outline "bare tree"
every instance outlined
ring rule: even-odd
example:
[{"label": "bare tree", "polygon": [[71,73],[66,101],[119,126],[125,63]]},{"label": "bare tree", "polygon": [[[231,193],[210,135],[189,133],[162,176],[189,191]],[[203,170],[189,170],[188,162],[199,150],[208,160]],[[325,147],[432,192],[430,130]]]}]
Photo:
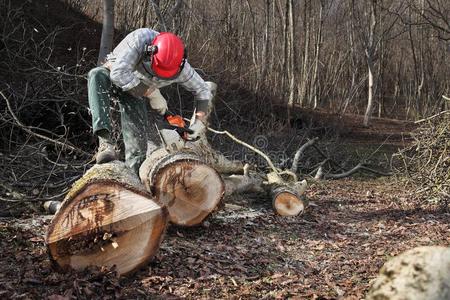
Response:
[{"label": "bare tree", "polygon": [[107,54],[111,52],[112,48],[113,41],[114,35],[114,0],[103,0],[103,25],[102,32],[101,41],[97,65],[101,65],[105,60]]},{"label": "bare tree", "polygon": [[[219,81],[225,90],[228,85],[237,85],[246,90],[256,99],[262,99],[275,105],[297,105],[363,114],[368,125],[376,108],[379,117],[388,117],[414,119],[438,113],[446,104],[441,95],[449,95],[450,85],[448,81],[449,68],[448,44],[450,28],[450,1],[436,0],[323,0],[319,1],[303,0],[299,1],[287,0],[262,1],[254,0],[230,0],[219,2],[208,2],[204,0],[135,0],[115,2],[115,27],[123,33],[143,26],[176,32],[182,36],[190,52],[190,60],[207,73],[214,74],[214,81]],[[97,21],[101,21],[100,7],[103,0],[64,0]],[[233,89],[236,93],[230,99],[245,96]],[[260,107],[267,112],[274,106]]]}]

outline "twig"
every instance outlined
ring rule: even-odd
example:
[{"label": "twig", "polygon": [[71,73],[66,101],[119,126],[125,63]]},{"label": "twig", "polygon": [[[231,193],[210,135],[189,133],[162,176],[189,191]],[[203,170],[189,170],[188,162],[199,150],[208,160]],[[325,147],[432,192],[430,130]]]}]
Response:
[{"label": "twig", "polygon": [[9,111],[11,115],[16,122],[18,126],[28,133],[32,135],[47,141],[50,142],[54,143],[63,147],[63,148],[67,148],[75,152],[88,156],[90,156],[90,154],[69,144],[58,141],[45,136],[38,133],[33,132],[30,128],[22,123],[15,114],[12,109],[9,101],[2,91],[0,91],[0,94],[6,102]]},{"label": "twig", "polygon": [[445,100],[450,101],[450,97],[448,97],[444,95],[441,96],[445,99]]}]

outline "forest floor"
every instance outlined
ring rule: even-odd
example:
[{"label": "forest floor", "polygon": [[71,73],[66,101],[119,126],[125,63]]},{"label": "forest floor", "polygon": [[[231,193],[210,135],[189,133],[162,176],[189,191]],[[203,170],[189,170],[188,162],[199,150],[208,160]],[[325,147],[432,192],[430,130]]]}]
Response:
[{"label": "forest floor", "polygon": [[312,204],[304,215],[290,218],[275,216],[268,203],[252,197],[230,199],[223,210],[211,217],[205,225],[197,228],[184,228],[170,227],[157,256],[151,264],[131,276],[117,279],[112,272],[105,270],[87,270],[83,272],[60,274],[52,270],[44,242],[44,231],[50,220],[50,216],[35,216],[25,219],[0,219],[0,297],[4,299],[28,299],[32,298],[67,299],[117,298],[130,299],[157,298],[167,299],[188,298],[231,299],[247,298],[350,299],[362,299],[383,263],[389,258],[413,247],[427,245],[450,245],[449,227],[450,213],[419,202],[407,191],[392,183],[391,179],[344,179],[313,184],[307,193]]},{"label": "forest floor", "polygon": [[[63,274],[56,272],[52,269],[44,241],[44,234],[52,216],[34,215],[18,218],[0,218],[0,298],[5,299],[145,299],[281,299],[286,298],[309,299],[362,299],[382,265],[391,257],[416,246],[433,245],[450,245],[450,212],[422,199],[392,178],[377,178],[363,175],[334,181],[312,182],[306,194],[311,203],[304,215],[293,217],[281,217],[274,214],[269,200],[247,195],[227,199],[225,207],[210,218],[204,225],[193,228],[169,227],[158,254],[149,265],[129,277],[116,278],[113,271],[94,269]],[[384,143],[380,151],[392,154],[398,139],[387,142],[382,130],[393,123],[391,136],[401,136],[406,128],[403,123],[375,120],[370,133],[362,133],[363,128],[355,126],[348,130],[347,148],[366,149],[369,144]]]}]

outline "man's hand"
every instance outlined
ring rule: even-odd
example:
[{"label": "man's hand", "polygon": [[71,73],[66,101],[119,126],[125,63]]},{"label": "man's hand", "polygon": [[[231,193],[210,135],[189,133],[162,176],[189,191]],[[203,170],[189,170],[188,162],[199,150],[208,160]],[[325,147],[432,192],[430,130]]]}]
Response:
[{"label": "man's hand", "polygon": [[159,90],[160,89],[153,89],[149,88],[144,94],[144,97],[148,98],[149,100],[150,107],[154,110],[158,112],[158,114],[163,115],[167,112],[168,108],[166,99],[163,97]]},{"label": "man's hand", "polygon": [[205,135],[207,129],[205,124],[201,119],[197,118],[196,119],[193,124],[192,123],[189,127],[189,129],[193,131],[193,133],[187,135],[188,140],[193,141],[197,140],[203,135]]}]

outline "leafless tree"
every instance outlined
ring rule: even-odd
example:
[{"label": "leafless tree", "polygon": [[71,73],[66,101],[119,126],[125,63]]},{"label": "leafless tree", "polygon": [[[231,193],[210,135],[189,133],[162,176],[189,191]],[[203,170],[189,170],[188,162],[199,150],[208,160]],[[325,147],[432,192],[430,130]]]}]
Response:
[{"label": "leafless tree", "polygon": [[105,59],[107,54],[111,52],[113,43],[114,33],[114,0],[103,0],[103,24],[101,40],[97,65],[99,65],[103,63]]}]

